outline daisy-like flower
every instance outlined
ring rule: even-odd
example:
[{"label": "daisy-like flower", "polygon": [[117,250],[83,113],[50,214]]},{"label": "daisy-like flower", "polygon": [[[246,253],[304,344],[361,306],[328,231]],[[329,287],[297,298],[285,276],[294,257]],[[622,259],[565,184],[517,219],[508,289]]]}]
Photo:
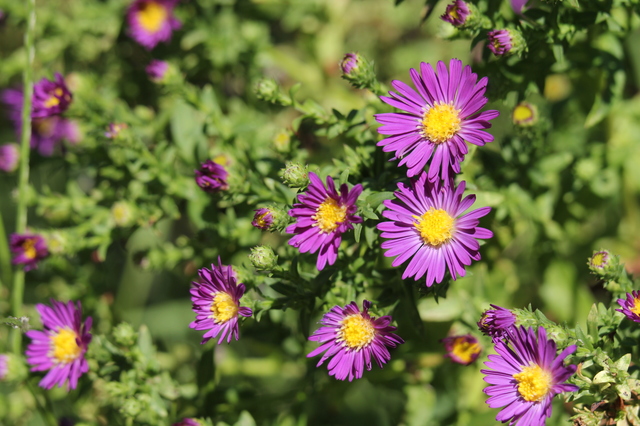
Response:
[{"label": "daisy-like flower", "polygon": [[195,180],[200,188],[209,193],[216,193],[228,189],[228,185],[227,181],[228,173],[222,165],[210,160],[206,160],[197,171],[195,169]]},{"label": "daisy-like flower", "polygon": [[509,332],[508,344],[503,341],[494,342],[497,355],[490,355],[485,365],[491,369],[480,370],[487,376],[483,379],[491,385],[483,390],[488,395],[487,404],[492,408],[505,407],[496,417],[496,421],[521,426],[544,426],[547,418],[551,416],[551,402],[555,395],[564,392],[573,392],[579,390],[577,386],[563,383],[576,372],[576,365],[563,366],[564,358],[576,351],[576,345],[569,346],[556,357],[556,343],[552,340],[548,339],[544,328],[540,327],[536,333],[533,328],[512,328]]},{"label": "daisy-like flower", "polygon": [[511,52],[513,44],[512,41],[512,37],[510,31],[506,29],[500,30],[493,30],[488,32],[488,41],[487,45],[494,55],[499,56],[503,56],[508,54]]},{"label": "daisy-like flower", "polygon": [[621,307],[623,309],[615,309],[622,313],[629,319],[635,322],[640,323],[640,291],[636,290],[626,294],[627,298],[625,299],[618,299],[617,302]]},{"label": "daisy-like flower", "polygon": [[491,207],[485,207],[463,214],[475,202],[475,194],[461,199],[466,185],[464,181],[456,188],[453,184],[445,185],[438,181],[432,182],[428,180],[427,174],[423,172],[418,179],[411,179],[411,187],[402,183],[398,184],[399,191],[394,192],[396,199],[383,201],[387,209],[381,214],[391,221],[378,223],[377,228],[382,232],[381,236],[390,240],[382,243],[381,247],[388,250],[384,255],[388,257],[398,256],[392,262],[392,266],[398,266],[411,258],[401,278],[414,277],[415,281],[426,275],[426,287],[442,282],[447,266],[453,280],[466,274],[464,266],[470,265],[472,260],[480,260],[478,239],[487,239],[493,236],[492,232],[478,226],[479,219],[490,212]]},{"label": "daisy-like flower", "polygon": [[305,193],[298,195],[298,201],[288,213],[297,221],[285,229],[288,234],[297,234],[290,239],[289,244],[299,249],[301,253],[318,253],[317,266],[318,270],[322,270],[327,264],[333,265],[337,259],[337,255],[343,233],[353,228],[353,223],[362,223],[362,218],[353,214],[357,211],[356,201],[363,190],[362,184],[357,184],[349,191],[348,186],[344,184],[340,186],[340,193],[336,190],[334,181],[329,175],[326,179],[326,188],[320,178],[315,173],[309,172],[310,183]]},{"label": "daisy-like flower", "polygon": [[18,166],[19,152],[17,144],[6,144],[0,146],[0,170],[4,172],[10,173],[16,170]]},{"label": "daisy-like flower", "polygon": [[271,210],[266,208],[255,209],[255,213],[253,221],[251,222],[252,226],[262,230],[268,230],[273,223],[273,216]]},{"label": "daisy-like flower", "polygon": [[162,81],[170,65],[166,61],[156,60],[154,59],[149,63],[145,69],[147,74],[152,81],[157,83]]},{"label": "daisy-like flower", "polygon": [[445,13],[441,17],[441,19],[448,22],[457,27],[464,26],[470,14],[470,10],[467,3],[461,0],[454,0],[454,2],[450,4],[446,8]]},{"label": "daisy-like flower", "polygon": [[44,78],[34,85],[32,113],[32,118],[43,118],[61,114],[67,110],[72,100],[71,92],[68,89],[62,75],[56,72],[54,82]]},{"label": "daisy-like flower", "polygon": [[393,333],[397,328],[389,325],[393,319],[389,316],[384,316],[377,319],[369,315],[368,311],[371,306],[371,302],[365,300],[362,305],[364,310],[360,311],[356,302],[352,302],[344,307],[334,306],[329,312],[325,314],[319,324],[323,325],[310,336],[308,340],[320,342],[320,346],[306,356],[313,357],[324,353],[316,367],[320,367],[327,359],[332,358],[328,364],[329,375],[339,380],[350,380],[361,378],[365,367],[369,372],[372,367],[372,357],[381,369],[390,359],[388,348],[404,343],[404,339]]},{"label": "daisy-like flower", "polygon": [[138,43],[149,50],[153,49],[158,43],[170,41],[173,31],[181,28],[181,23],[174,17],[173,10],[180,0],[135,0],[129,8],[127,18],[129,26],[129,35]]},{"label": "daisy-like flower", "polygon": [[491,304],[492,309],[486,310],[482,315],[480,320],[477,324],[480,331],[484,334],[491,337],[495,340],[498,340],[504,338],[508,330],[514,326],[516,322],[516,316],[508,309],[495,305]]},{"label": "daisy-like flower", "polygon": [[191,323],[189,327],[196,330],[208,330],[203,336],[202,345],[213,338],[218,337],[218,345],[226,339],[229,344],[233,336],[237,341],[239,337],[238,315],[248,317],[252,315],[252,310],[247,307],[240,307],[239,303],[240,299],[245,292],[245,284],[237,284],[237,277],[231,266],[222,265],[220,258],[217,265],[211,264],[211,270],[204,268],[198,271],[200,282],[192,282],[193,286],[190,292],[193,305],[192,309],[196,314],[196,320]]},{"label": "daisy-like flower", "polygon": [[44,331],[31,330],[25,334],[32,339],[26,351],[27,362],[32,365],[31,371],[49,371],[38,385],[49,390],[55,385],[61,386],[67,382],[70,389],[75,389],[80,376],[88,371],[88,364],[84,356],[92,337],[89,332],[92,324],[92,318],[88,316],[84,324],[82,320],[82,307],[79,301],[75,304],[71,301],[64,303],[52,300],[52,307],[41,304],[36,304],[36,309],[41,315]]},{"label": "daisy-like flower", "polygon": [[463,365],[468,365],[474,362],[478,357],[482,351],[482,348],[477,339],[471,333],[466,335],[454,336],[450,336],[443,339],[442,342],[447,352],[445,356],[449,358],[454,362]]},{"label": "daisy-like flower", "polygon": [[420,73],[413,69],[409,71],[417,92],[401,81],[394,80],[391,85],[399,93],[389,92],[390,97],[380,96],[384,102],[403,111],[399,113],[387,113],[377,114],[375,118],[382,126],[377,129],[380,134],[390,136],[377,143],[386,152],[395,152],[393,160],[400,159],[399,165],[408,166],[407,176],[412,177],[421,173],[429,160],[431,160],[428,174],[430,182],[440,178],[448,180],[452,172],[460,173],[460,165],[468,151],[465,141],[480,146],[494,140],[493,136],[483,130],[491,127],[489,121],[499,115],[499,111],[491,110],[479,113],[480,109],[488,102],[484,95],[488,81],[486,77],[477,81],[477,76],[468,65],[463,68],[461,60],[451,59],[448,70],[443,62],[438,62],[435,72],[430,64],[420,63]]},{"label": "daisy-like flower", "polygon": [[14,255],[12,262],[15,265],[20,264],[24,264],[24,270],[27,271],[37,268],[37,263],[49,255],[46,242],[42,236],[34,234],[17,234],[15,233],[10,235],[10,248]]}]

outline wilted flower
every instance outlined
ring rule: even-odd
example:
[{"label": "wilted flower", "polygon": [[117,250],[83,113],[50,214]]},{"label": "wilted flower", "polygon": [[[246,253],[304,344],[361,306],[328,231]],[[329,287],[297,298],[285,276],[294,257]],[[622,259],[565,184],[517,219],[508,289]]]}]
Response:
[{"label": "wilted flower", "polygon": [[195,180],[199,187],[203,189],[205,192],[214,193],[228,189],[228,184],[226,180],[228,176],[228,173],[223,166],[211,160],[208,160],[201,164],[201,168],[195,171]]},{"label": "wilted flower", "polygon": [[468,365],[474,362],[478,357],[482,351],[482,348],[475,337],[470,334],[465,335],[455,336],[450,336],[443,339],[442,342],[447,352],[446,357],[450,358],[453,362],[464,365]]},{"label": "wilted flower", "polygon": [[12,262],[14,264],[23,264],[25,272],[37,267],[37,263],[49,255],[45,239],[42,236],[33,234],[17,234],[15,233],[10,235],[10,248],[14,255]]},{"label": "wilted flower", "polygon": [[31,330],[25,334],[32,339],[26,351],[27,362],[32,365],[31,371],[49,371],[39,383],[42,388],[49,389],[56,385],[60,387],[67,382],[70,389],[75,389],[80,376],[88,371],[89,367],[84,355],[92,337],[89,332],[92,324],[92,318],[88,317],[83,324],[82,319],[82,308],[79,300],[76,305],[71,301],[64,303],[52,300],[52,307],[41,304],[36,304],[36,309],[40,314],[44,327],[44,331]]},{"label": "wilted flower", "polygon": [[32,118],[39,118],[50,117],[54,115],[59,115],[67,110],[72,100],[72,96],[66,85],[65,81],[61,74],[56,73],[54,82],[44,78],[34,85],[33,93]]},{"label": "wilted flower", "polygon": [[162,81],[170,65],[165,61],[157,60],[153,59],[145,69],[147,74],[152,81],[157,83]]},{"label": "wilted flower", "polygon": [[441,17],[441,19],[452,24],[457,27],[464,26],[470,14],[470,10],[466,2],[459,0],[454,0],[452,4],[447,5],[445,12]]},{"label": "wilted flower", "polygon": [[388,250],[384,255],[388,257],[397,256],[391,265],[398,266],[411,258],[401,278],[414,277],[415,281],[426,275],[426,284],[429,288],[435,282],[442,282],[447,266],[453,280],[466,274],[464,266],[470,265],[472,260],[480,260],[478,239],[487,239],[493,236],[492,232],[484,228],[478,227],[479,219],[490,212],[491,207],[485,207],[463,214],[475,202],[475,194],[461,199],[466,185],[464,181],[456,188],[451,185],[444,185],[439,181],[429,182],[424,171],[418,179],[412,179],[410,188],[403,183],[398,184],[399,190],[394,193],[397,199],[383,201],[387,209],[381,214],[390,221],[378,223],[377,228],[382,231],[381,237],[390,239],[382,243],[381,247]]},{"label": "wilted flower", "polygon": [[226,339],[229,344],[232,338],[239,339],[238,315],[248,317],[252,315],[252,310],[247,307],[240,307],[239,302],[246,289],[245,284],[237,284],[237,278],[231,266],[222,265],[220,258],[217,265],[211,265],[211,270],[204,268],[198,271],[200,282],[192,282],[193,286],[190,291],[193,304],[192,309],[196,314],[196,320],[191,323],[189,327],[196,330],[208,330],[203,336],[202,345],[213,338],[218,337],[218,345]]},{"label": "wilted flower", "polygon": [[506,336],[507,331],[515,325],[516,321],[516,317],[513,312],[508,309],[495,305],[491,304],[492,309],[486,310],[482,315],[480,320],[477,324],[480,331],[496,340],[497,339],[501,339]]},{"label": "wilted flower", "polygon": [[530,103],[526,102],[521,102],[513,108],[512,116],[512,120],[515,125],[524,126],[530,126],[536,123],[538,119],[538,111],[536,106]]},{"label": "wilted flower", "polygon": [[488,81],[485,77],[476,82],[477,76],[468,65],[463,68],[461,60],[451,59],[448,71],[445,64],[441,61],[437,64],[437,74],[430,64],[420,63],[420,75],[414,68],[409,71],[418,93],[401,81],[393,80],[392,85],[399,93],[389,92],[390,97],[380,96],[383,101],[403,111],[402,113],[387,113],[377,114],[375,118],[382,126],[377,129],[380,134],[391,136],[378,142],[385,152],[395,152],[395,157],[391,160],[400,160],[399,165],[408,165],[407,176],[412,177],[421,173],[430,159],[428,175],[430,181],[441,179],[448,181],[452,173],[461,173],[460,165],[468,151],[465,141],[480,146],[494,140],[493,136],[483,130],[492,126],[488,121],[500,115],[497,110],[478,112],[488,101],[484,95]]},{"label": "wilted flower", "polygon": [[153,49],[158,43],[170,41],[173,31],[181,28],[181,23],[174,17],[173,10],[180,0],[135,0],[131,5],[128,10],[127,18],[129,26],[128,33],[135,41],[144,47],[149,50]]},{"label": "wilted flower", "polygon": [[19,161],[19,150],[17,144],[6,144],[0,146],[0,170],[9,173],[14,171],[17,169]]},{"label": "wilted flower", "polygon": [[252,220],[251,225],[262,230],[268,230],[273,223],[273,218],[271,210],[267,208],[259,208],[261,209],[256,209],[253,221]]},{"label": "wilted flower", "polygon": [[359,56],[355,53],[347,53],[343,58],[340,63],[340,67],[343,74],[347,75],[351,73],[354,69],[358,67],[359,61]]},{"label": "wilted flower", "polygon": [[344,307],[334,306],[329,312],[325,314],[319,324],[323,325],[310,336],[308,340],[320,342],[320,346],[306,356],[313,357],[324,353],[316,367],[320,367],[327,359],[332,358],[328,365],[329,374],[339,380],[350,380],[361,378],[365,368],[370,371],[372,367],[372,358],[382,369],[384,364],[390,360],[390,354],[387,348],[394,347],[405,342],[402,338],[393,333],[397,328],[390,325],[392,320],[391,316],[384,316],[377,319],[369,315],[368,311],[372,303],[366,300],[363,303],[363,310],[360,311],[356,302],[352,302]]},{"label": "wilted flower", "polygon": [[353,223],[362,223],[362,218],[354,215],[357,209],[356,201],[363,189],[361,184],[355,185],[350,191],[346,184],[341,185],[339,194],[336,190],[334,182],[330,175],[326,179],[327,188],[315,173],[310,172],[309,177],[311,182],[305,193],[298,195],[298,201],[289,212],[290,216],[296,219],[295,223],[285,229],[288,234],[297,234],[290,239],[289,244],[299,249],[301,253],[318,253],[318,258],[316,263],[318,270],[322,270],[327,264],[333,265],[336,260],[342,234],[348,230],[353,229]]},{"label": "wilted flower", "polygon": [[496,421],[521,426],[544,426],[547,418],[551,416],[551,403],[554,396],[559,393],[578,391],[578,386],[563,383],[575,373],[576,365],[563,366],[563,361],[566,357],[576,351],[576,345],[569,346],[556,357],[556,342],[547,339],[545,328],[539,327],[537,333],[531,328],[511,328],[507,341],[495,341],[496,355],[490,355],[485,365],[490,368],[481,370],[486,376],[484,380],[491,385],[483,390],[488,395],[487,404],[492,408],[505,407],[496,417]]},{"label": "wilted flower", "polygon": [[128,127],[129,126],[125,123],[110,123],[107,128],[107,132],[105,132],[105,137],[109,138],[110,139],[115,139],[119,136],[120,132]]},{"label": "wilted flower", "polygon": [[629,319],[635,322],[640,323],[640,291],[635,290],[630,293],[626,293],[627,299],[618,299],[617,302],[623,309],[615,309],[622,313]]}]

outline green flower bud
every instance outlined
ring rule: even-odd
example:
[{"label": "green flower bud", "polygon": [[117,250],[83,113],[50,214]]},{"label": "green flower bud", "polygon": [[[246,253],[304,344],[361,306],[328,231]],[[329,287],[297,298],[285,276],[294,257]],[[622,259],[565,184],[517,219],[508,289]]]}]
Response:
[{"label": "green flower bud", "polygon": [[305,188],[309,183],[307,167],[302,165],[301,163],[295,162],[287,162],[284,169],[281,170],[281,176],[285,184],[292,188]]},{"label": "green flower bud", "polygon": [[593,255],[589,258],[587,263],[591,272],[594,274],[602,276],[611,275],[615,275],[618,270],[620,265],[618,256],[612,255],[609,251],[605,250],[598,251],[594,251]]},{"label": "green flower bud", "polygon": [[277,152],[282,153],[289,153],[291,146],[291,138],[290,133],[283,129],[277,132],[272,141],[273,147]]},{"label": "green flower bud", "polygon": [[340,62],[340,66],[342,73],[342,78],[348,81],[353,87],[361,89],[369,89],[375,92],[380,88],[374,70],[373,62],[368,61],[367,59],[356,53],[347,53]]},{"label": "green flower bud", "polygon": [[249,258],[254,267],[258,270],[262,270],[267,271],[273,270],[277,265],[277,261],[278,257],[269,246],[261,246],[257,246],[252,248],[250,253]]},{"label": "green flower bud", "polygon": [[262,78],[256,83],[255,88],[255,92],[258,99],[264,100],[273,103],[282,103],[286,101],[285,97],[280,91],[280,89],[277,83],[274,79],[266,78]]},{"label": "green flower bud", "polygon": [[13,382],[20,381],[27,377],[28,373],[28,370],[22,357],[8,353],[6,354],[0,354],[0,382]]},{"label": "green flower bud", "polygon": [[123,322],[116,326],[113,330],[113,337],[117,344],[128,347],[133,346],[137,340],[137,333],[130,324]]}]

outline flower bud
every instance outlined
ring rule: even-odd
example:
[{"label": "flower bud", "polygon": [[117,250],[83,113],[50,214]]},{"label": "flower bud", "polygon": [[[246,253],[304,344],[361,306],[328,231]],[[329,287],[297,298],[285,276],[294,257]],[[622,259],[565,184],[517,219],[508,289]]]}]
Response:
[{"label": "flower bud", "polygon": [[137,333],[129,323],[123,322],[116,326],[113,330],[113,336],[116,343],[123,346],[128,347],[133,346],[137,340]]},{"label": "flower bud", "polygon": [[170,65],[166,61],[156,60],[154,59],[146,66],[145,70],[150,79],[155,83],[161,83],[165,82],[165,77]]},{"label": "flower bud", "polygon": [[527,127],[532,126],[538,122],[539,113],[536,106],[527,102],[521,102],[513,108],[512,116],[512,120],[514,124],[518,126]]},{"label": "flower bud", "polygon": [[258,270],[262,270],[267,271],[273,270],[277,265],[277,261],[278,257],[273,251],[270,247],[265,246],[257,246],[252,248],[250,253],[249,258],[254,267]]},{"label": "flower bud", "polygon": [[113,219],[117,226],[122,227],[126,227],[132,225],[135,220],[135,212],[134,207],[127,202],[119,201],[114,203],[111,209],[111,215]]},{"label": "flower bud", "polygon": [[453,0],[455,1],[447,6],[445,12],[441,17],[443,21],[451,23],[455,27],[464,27],[470,14],[470,10],[467,3],[461,0]]},{"label": "flower bud", "polygon": [[344,57],[340,63],[340,67],[344,75],[350,75],[353,71],[357,69],[360,61],[358,55],[355,53],[347,53]]},{"label": "flower bud", "polygon": [[521,53],[526,49],[526,44],[520,32],[514,29],[503,29],[499,30],[493,30],[488,32],[488,48],[492,51],[495,56],[508,56]]},{"label": "flower bud", "polygon": [[20,381],[27,377],[28,373],[27,368],[22,357],[7,353],[5,354],[0,354],[0,382],[11,382]]},{"label": "flower bud", "polygon": [[513,312],[508,309],[493,304],[490,305],[493,309],[486,310],[482,315],[480,320],[477,324],[480,331],[484,334],[491,337],[495,340],[503,338],[506,334],[507,330],[516,324],[516,317]]},{"label": "flower bud", "polygon": [[290,187],[295,188],[305,188],[309,183],[309,179],[307,171],[307,167],[302,165],[301,163],[291,161],[286,163],[284,169],[282,169],[281,174],[284,183]]},{"label": "flower bud", "polygon": [[273,217],[270,209],[266,208],[261,208],[255,210],[254,220],[250,223],[255,227],[262,230],[269,230],[273,223]]},{"label": "flower bud", "polygon": [[128,128],[128,125],[125,123],[110,123],[107,128],[107,130],[105,133],[105,137],[109,138],[110,139],[116,139],[119,135],[124,129]]},{"label": "flower bud", "polygon": [[281,153],[289,153],[291,146],[291,137],[289,133],[285,130],[280,130],[274,137],[272,142],[274,150]]},{"label": "flower bud", "polygon": [[374,70],[373,63],[356,53],[347,53],[340,62],[340,67],[342,71],[342,78],[350,82],[352,86],[361,89],[369,89],[375,92],[379,86]]},{"label": "flower bud", "polygon": [[598,251],[594,251],[593,255],[588,259],[588,264],[590,271],[594,274],[604,276],[608,274],[615,273],[618,268],[619,264],[618,256],[611,255],[609,251],[605,250]]},{"label": "flower bud", "polygon": [[197,185],[206,192],[213,193],[228,189],[228,185],[227,181],[228,173],[223,166],[211,160],[208,160],[201,164],[201,169],[195,170],[195,178]]},{"label": "flower bud", "polygon": [[283,96],[277,83],[274,79],[268,78],[261,78],[256,84],[254,90],[258,99],[264,100],[273,103],[278,103],[283,100]]}]

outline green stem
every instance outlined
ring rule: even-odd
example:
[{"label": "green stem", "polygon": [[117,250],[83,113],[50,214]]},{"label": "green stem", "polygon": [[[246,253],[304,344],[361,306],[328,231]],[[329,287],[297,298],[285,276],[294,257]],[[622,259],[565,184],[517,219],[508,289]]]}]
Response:
[{"label": "green stem", "polygon": [[0,208],[0,294],[1,294],[3,285],[1,284],[5,282],[8,286],[11,281],[11,269],[12,271],[8,242],[1,213],[2,213]]},{"label": "green stem", "polygon": [[[31,118],[33,87],[33,65],[35,54],[35,29],[36,15],[35,0],[27,0],[28,16],[27,29],[25,35],[25,48],[27,56],[23,76],[23,86],[22,133],[20,152],[20,165],[19,172],[16,229],[16,233],[21,234],[26,231],[27,223],[27,192],[29,181],[29,164],[31,129]],[[14,316],[18,317],[22,316],[25,275],[23,269],[19,269],[14,275],[11,303]],[[22,330],[15,330],[13,334],[13,351],[18,355],[21,351],[21,344]]]}]

